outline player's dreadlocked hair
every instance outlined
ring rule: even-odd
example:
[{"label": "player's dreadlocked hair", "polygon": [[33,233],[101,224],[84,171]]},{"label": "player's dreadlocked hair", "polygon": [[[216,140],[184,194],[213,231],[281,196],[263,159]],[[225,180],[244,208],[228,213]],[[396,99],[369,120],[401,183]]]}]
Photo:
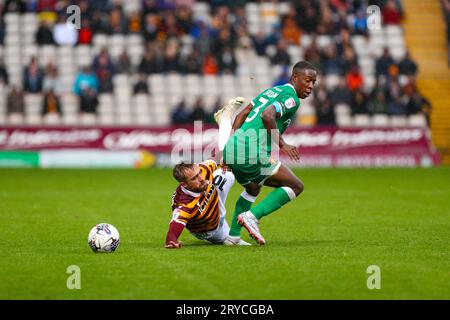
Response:
[{"label": "player's dreadlocked hair", "polygon": [[193,168],[193,164],[181,162],[182,163],[177,164],[173,169],[173,177],[179,182],[184,182],[186,178],[185,175],[186,170],[191,169]]},{"label": "player's dreadlocked hair", "polygon": [[317,68],[313,65],[310,63],[306,61],[298,61],[294,66],[292,72],[298,72],[302,70],[313,70],[317,72],[318,72]]}]

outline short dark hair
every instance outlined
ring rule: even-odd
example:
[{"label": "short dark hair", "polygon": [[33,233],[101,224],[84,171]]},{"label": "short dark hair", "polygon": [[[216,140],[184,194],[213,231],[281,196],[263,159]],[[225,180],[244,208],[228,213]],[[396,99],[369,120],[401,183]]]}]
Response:
[{"label": "short dark hair", "polygon": [[294,66],[292,70],[292,73],[301,71],[302,70],[313,70],[317,72],[318,72],[318,70],[314,65],[309,62],[305,61],[298,61]]},{"label": "short dark hair", "polygon": [[186,179],[185,173],[188,169],[192,169],[193,168],[193,164],[192,163],[188,163],[182,162],[178,164],[173,168],[173,177],[179,182],[184,182]]}]

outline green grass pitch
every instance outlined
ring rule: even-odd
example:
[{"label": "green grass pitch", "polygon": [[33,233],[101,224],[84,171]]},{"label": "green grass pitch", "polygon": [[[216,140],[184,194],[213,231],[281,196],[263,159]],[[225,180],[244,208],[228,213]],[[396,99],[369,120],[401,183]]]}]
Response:
[{"label": "green grass pitch", "polygon": [[[297,199],[261,221],[261,230],[268,243],[263,247],[228,247],[206,244],[194,238],[186,230],[181,236],[184,246],[181,250],[166,250],[163,245],[170,217],[171,196],[176,184],[169,169],[135,170],[0,170],[0,299],[450,299],[450,167],[427,169],[305,169],[295,171],[305,184],[305,192]],[[116,226],[121,234],[121,244],[114,254],[94,254],[87,245],[87,236],[91,227],[100,222],[107,222]],[[72,264],[81,268],[81,290],[70,290],[66,287],[67,269]],[[367,285],[367,267],[375,264],[381,269],[381,289],[368,290]],[[230,193],[227,205],[229,221],[241,187],[236,184]],[[243,229],[243,238],[254,243]]]}]

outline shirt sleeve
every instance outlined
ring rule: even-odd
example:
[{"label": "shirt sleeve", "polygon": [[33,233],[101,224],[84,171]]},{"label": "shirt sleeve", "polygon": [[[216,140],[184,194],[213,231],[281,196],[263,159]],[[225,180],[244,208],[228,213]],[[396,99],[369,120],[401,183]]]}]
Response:
[{"label": "shirt sleeve", "polygon": [[190,220],[191,216],[191,214],[185,210],[180,206],[180,207],[175,208],[172,213],[172,217],[171,221],[173,221],[181,223],[184,225]]},{"label": "shirt sleeve", "polygon": [[217,169],[217,164],[214,160],[211,159],[207,160],[201,163],[207,167],[213,172]]},{"label": "shirt sleeve", "polygon": [[283,115],[292,113],[292,111],[296,110],[299,102],[293,97],[289,95],[282,95],[278,97],[277,97],[276,101],[273,104],[277,113],[280,113],[281,118]]}]

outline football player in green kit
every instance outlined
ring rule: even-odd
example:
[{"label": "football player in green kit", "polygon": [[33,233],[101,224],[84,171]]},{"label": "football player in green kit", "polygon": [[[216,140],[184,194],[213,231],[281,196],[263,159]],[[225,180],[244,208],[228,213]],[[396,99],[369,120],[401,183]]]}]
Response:
[{"label": "football player in green kit", "polygon": [[[294,64],[289,82],[284,85],[273,87],[262,92],[237,114],[232,125],[232,134],[226,143],[223,154],[224,163],[232,170],[237,180],[245,189],[237,201],[229,235],[229,239],[239,241],[241,228],[243,225],[253,238],[261,245],[265,245],[265,240],[259,229],[259,221],[264,217],[279,209],[288,202],[296,198],[304,190],[304,185],[300,180],[291,170],[272,155],[272,144],[277,145],[280,151],[286,153],[293,161],[299,161],[299,154],[297,148],[285,142],[282,135],[292,121],[294,121],[296,112],[300,106],[300,99],[305,99],[310,95],[317,78],[317,69],[305,60]],[[274,188],[262,201],[252,208],[252,205],[260,191],[262,185]],[[221,115],[230,114],[229,110]]]}]

